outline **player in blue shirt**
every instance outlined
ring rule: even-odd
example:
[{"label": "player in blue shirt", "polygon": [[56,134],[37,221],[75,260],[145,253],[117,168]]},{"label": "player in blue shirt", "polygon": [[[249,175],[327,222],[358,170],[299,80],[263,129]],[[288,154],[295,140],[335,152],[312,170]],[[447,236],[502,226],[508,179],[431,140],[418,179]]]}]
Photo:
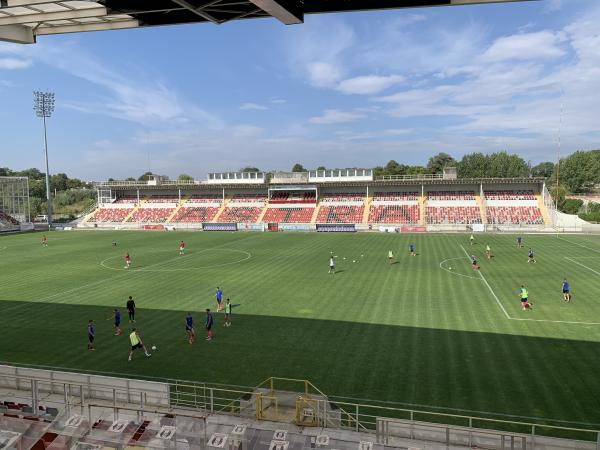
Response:
[{"label": "player in blue shirt", "polygon": [[566,278],[563,280],[562,287],[563,298],[565,302],[569,302],[571,301],[571,297],[569,283],[567,279]]},{"label": "player in blue shirt", "polygon": [[215,293],[215,297],[217,302],[217,311],[219,311],[221,310],[221,306],[222,298],[223,293],[219,286],[217,289]]},{"label": "player in blue shirt", "polygon": [[515,239],[517,240],[517,246],[520,248],[524,247],[523,246],[522,242],[522,238],[523,237],[519,236]]},{"label": "player in blue shirt", "polygon": [[120,325],[121,321],[121,314],[119,310],[115,308],[113,312],[114,324],[114,329],[115,327],[114,335],[118,337],[121,333]]},{"label": "player in blue shirt", "polygon": [[89,319],[87,328],[88,336],[88,346],[87,344],[88,351],[93,351],[95,350],[94,345],[95,333],[94,324],[93,320]]},{"label": "player in blue shirt", "polygon": [[416,256],[416,254],[414,250],[414,245],[415,244],[411,243],[409,245],[409,252],[411,256]]},{"label": "player in blue shirt", "polygon": [[210,341],[211,339],[212,341],[212,332],[211,330],[214,323],[212,313],[211,315],[210,309],[206,309],[206,313],[207,313],[205,321],[205,328],[207,332],[207,335],[206,340]]},{"label": "player in blue shirt", "polygon": [[186,334],[188,339],[188,343],[191,345],[193,342],[195,338],[195,331],[193,327],[193,318],[191,314],[192,313],[188,313],[185,319],[185,326]]},{"label": "player in blue shirt", "polygon": [[478,264],[477,260],[475,255],[471,255],[470,259],[471,259],[472,268],[473,270],[477,270],[481,267]]},{"label": "player in blue shirt", "polygon": [[528,250],[528,263],[532,263],[530,262],[536,263],[536,260],[535,260],[533,251],[530,247]]}]

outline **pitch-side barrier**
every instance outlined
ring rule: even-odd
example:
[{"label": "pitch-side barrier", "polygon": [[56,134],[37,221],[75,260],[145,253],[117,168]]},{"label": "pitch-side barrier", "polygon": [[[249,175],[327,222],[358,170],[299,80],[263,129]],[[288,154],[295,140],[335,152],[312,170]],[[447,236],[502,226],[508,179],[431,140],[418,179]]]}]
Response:
[{"label": "pitch-side barrier", "polygon": [[541,419],[517,420],[492,414],[458,414],[425,409],[402,407],[396,404],[361,401],[324,394],[309,381],[271,377],[255,387],[246,387],[170,379],[135,379],[115,374],[72,372],[51,368],[24,367],[0,364],[0,392],[7,392],[31,404],[34,412],[40,404],[51,402],[58,405],[68,414],[75,410],[84,415],[89,405],[111,409],[118,415],[119,409],[126,408],[134,410],[141,416],[150,411],[190,410],[202,414],[221,414],[256,420],[292,423],[299,425],[372,433],[379,444],[393,445],[397,439],[415,439],[447,445],[496,449],[541,450],[565,449],[600,450],[600,426],[591,424],[578,426],[565,422]]}]

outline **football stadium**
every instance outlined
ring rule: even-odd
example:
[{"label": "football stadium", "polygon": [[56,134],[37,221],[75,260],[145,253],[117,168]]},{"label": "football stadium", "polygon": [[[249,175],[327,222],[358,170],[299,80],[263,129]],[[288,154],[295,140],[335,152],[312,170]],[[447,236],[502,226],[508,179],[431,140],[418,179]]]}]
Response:
[{"label": "football stadium", "polygon": [[[0,217],[0,309],[2,328],[0,343],[0,448],[21,450],[206,449],[298,450],[487,449],[600,449],[600,408],[598,374],[600,365],[600,224],[591,219],[597,208],[600,173],[593,170],[591,188],[561,194],[558,174],[541,175],[524,164],[519,176],[469,176],[459,161],[436,171],[393,175],[374,168],[212,171],[202,178],[173,178],[148,172],[138,179],[89,181],[63,191],[85,190],[86,201],[73,200],[69,217],[51,219],[62,195],[55,179],[38,172],[0,172]],[[239,1],[161,1],[141,6],[117,0],[92,2],[7,0],[0,3],[0,39],[17,44],[33,43],[42,35],[270,17],[287,24],[302,24],[305,14],[393,8],[462,5],[486,1]],[[43,206],[37,193],[56,199]]]}]

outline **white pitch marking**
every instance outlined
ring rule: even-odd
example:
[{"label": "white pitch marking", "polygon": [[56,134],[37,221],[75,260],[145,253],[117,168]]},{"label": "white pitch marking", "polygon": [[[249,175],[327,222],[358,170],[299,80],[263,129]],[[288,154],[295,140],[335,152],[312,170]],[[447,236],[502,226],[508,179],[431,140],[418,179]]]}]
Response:
[{"label": "white pitch marking", "polygon": [[457,258],[452,258],[446,259],[440,262],[440,268],[454,275],[479,280],[479,278],[472,276],[459,273],[453,271],[445,267],[443,267],[443,264],[448,261],[455,260],[460,260],[464,259],[463,257],[459,257]]},{"label": "white pitch marking", "polygon": [[597,271],[581,263],[580,263],[573,259],[568,257],[566,257],[564,258],[580,266],[585,268],[598,275],[600,275],[600,272]]},{"label": "white pitch marking", "polygon": [[[493,296],[495,300],[500,307],[507,319],[512,319],[512,318],[508,313],[493,290],[481,272],[478,269],[478,272],[481,278],[486,285]],[[468,258],[470,258],[469,254],[461,244],[460,246]]]},{"label": "white pitch marking", "polygon": [[600,325],[600,323],[596,322],[590,322],[568,321],[552,320],[542,319],[520,318],[515,318],[511,317],[510,320],[523,321],[543,322],[552,323],[574,324],[585,325]]},{"label": "white pitch marking", "polygon": [[[198,266],[191,268],[181,268],[147,269],[149,268],[163,263],[166,261],[162,261],[156,264],[138,268],[130,269],[108,267],[105,262],[111,259],[120,258],[120,256],[112,256],[100,262],[101,267],[110,270],[128,272],[167,272],[188,271],[192,271],[200,269],[207,269],[227,266],[244,262],[252,258],[252,254],[246,251],[233,249],[210,248],[190,253],[193,254],[196,253],[201,253],[213,250],[218,251],[225,251],[242,253],[246,255],[244,258],[236,261],[220,264],[205,266]],[[171,261],[174,259],[178,259],[181,257],[177,257],[167,261]]]},{"label": "white pitch marking", "polygon": [[568,242],[572,244],[574,244],[587,249],[594,252],[599,253],[600,253],[600,250],[592,248],[577,242],[571,241],[567,239],[557,236],[557,238],[566,242]]}]

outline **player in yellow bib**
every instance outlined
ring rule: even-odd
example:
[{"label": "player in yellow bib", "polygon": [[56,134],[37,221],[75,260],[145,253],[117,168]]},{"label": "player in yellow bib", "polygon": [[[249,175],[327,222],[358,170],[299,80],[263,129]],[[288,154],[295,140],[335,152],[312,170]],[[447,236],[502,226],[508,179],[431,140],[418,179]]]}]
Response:
[{"label": "player in yellow bib", "polygon": [[148,352],[142,341],[138,331],[135,327],[129,336],[130,341],[131,345],[131,349],[129,355],[128,361],[131,361],[134,350],[139,348],[143,350],[147,358],[151,356]]},{"label": "player in yellow bib", "polygon": [[521,306],[521,310],[532,309],[533,305],[529,302],[528,297],[528,291],[522,284],[520,291]]},{"label": "player in yellow bib", "polygon": [[393,264],[394,258],[393,252],[394,251],[390,250],[388,252],[388,260],[390,265]]}]

